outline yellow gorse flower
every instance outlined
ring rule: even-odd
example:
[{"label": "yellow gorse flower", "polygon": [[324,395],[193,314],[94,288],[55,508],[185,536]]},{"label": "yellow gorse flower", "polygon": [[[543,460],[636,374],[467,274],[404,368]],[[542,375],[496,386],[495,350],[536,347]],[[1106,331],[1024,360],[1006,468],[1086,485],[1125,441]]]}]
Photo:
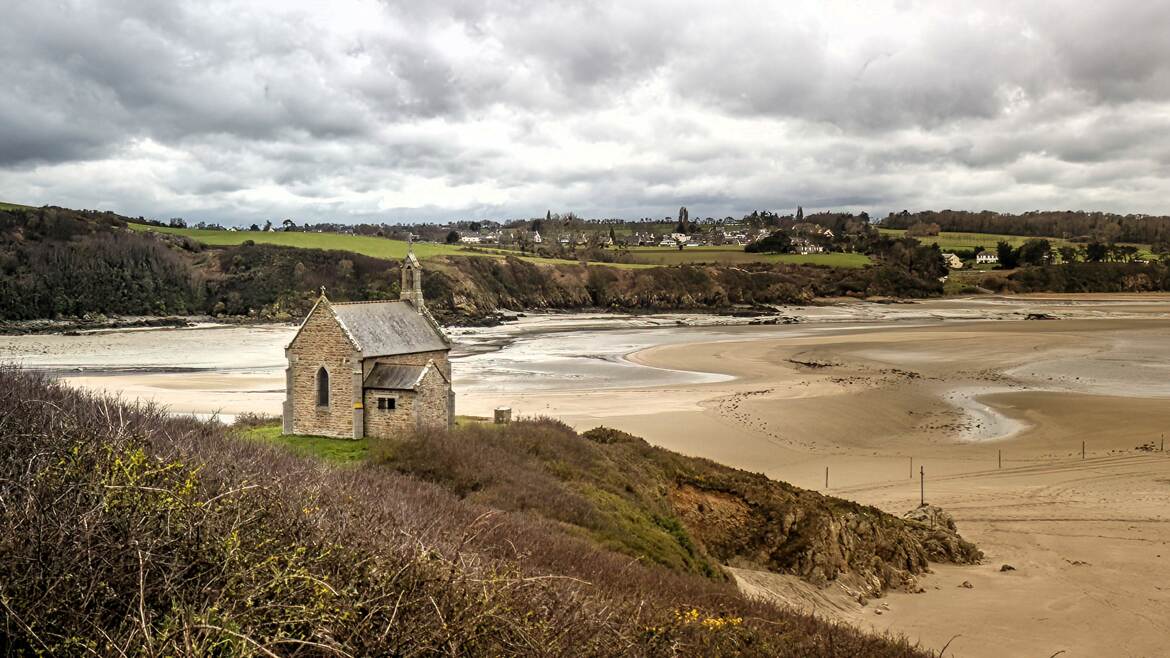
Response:
[{"label": "yellow gorse flower", "polygon": [[743,622],[743,617],[705,616],[696,609],[693,608],[688,610],[675,610],[675,618],[683,624],[699,624],[704,628],[710,630],[719,630],[731,626],[740,626]]}]

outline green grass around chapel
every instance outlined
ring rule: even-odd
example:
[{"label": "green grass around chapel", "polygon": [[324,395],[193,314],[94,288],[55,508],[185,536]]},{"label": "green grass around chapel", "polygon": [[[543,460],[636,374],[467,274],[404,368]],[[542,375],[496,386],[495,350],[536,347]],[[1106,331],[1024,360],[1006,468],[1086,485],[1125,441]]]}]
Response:
[{"label": "green grass around chapel", "polygon": [[0,210],[17,210],[22,209],[29,208],[29,206],[18,204],[4,202],[0,202]]},{"label": "green grass around chapel", "polygon": [[310,456],[333,462],[355,464],[367,459],[369,454],[369,439],[354,440],[305,435],[283,435],[280,422],[242,428],[234,430],[241,436],[248,439],[280,446],[302,455]]}]

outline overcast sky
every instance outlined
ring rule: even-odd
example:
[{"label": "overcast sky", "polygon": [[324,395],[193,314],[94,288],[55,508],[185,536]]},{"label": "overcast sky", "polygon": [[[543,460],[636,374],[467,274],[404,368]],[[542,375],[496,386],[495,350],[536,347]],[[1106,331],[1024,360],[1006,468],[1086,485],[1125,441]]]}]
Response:
[{"label": "overcast sky", "polygon": [[0,200],[116,210],[126,214],[233,222],[290,217],[297,221],[420,220],[530,217],[552,210],[594,217],[661,217],[686,204],[692,217],[738,215],[753,209],[866,210],[873,214],[905,209],[1078,209],[1170,213],[1170,5],[1169,1],[1001,2],[699,2],[626,0],[569,2],[405,0],[309,2],[6,0],[0,27]]}]

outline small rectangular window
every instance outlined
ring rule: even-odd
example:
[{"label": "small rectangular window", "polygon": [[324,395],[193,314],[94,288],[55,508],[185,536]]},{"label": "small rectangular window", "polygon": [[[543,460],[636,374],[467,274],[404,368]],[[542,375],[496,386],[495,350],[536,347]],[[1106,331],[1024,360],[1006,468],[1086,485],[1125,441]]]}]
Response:
[{"label": "small rectangular window", "polygon": [[389,410],[394,410],[396,407],[396,398],[387,398],[386,400],[387,406],[385,407]]},{"label": "small rectangular window", "polygon": [[386,407],[386,399],[384,398],[378,398],[377,401],[377,408],[380,409],[385,409]]}]

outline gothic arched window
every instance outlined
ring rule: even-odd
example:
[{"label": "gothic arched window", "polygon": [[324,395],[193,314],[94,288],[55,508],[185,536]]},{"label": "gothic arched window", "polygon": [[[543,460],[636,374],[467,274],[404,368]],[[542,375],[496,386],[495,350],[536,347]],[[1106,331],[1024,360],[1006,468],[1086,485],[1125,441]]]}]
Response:
[{"label": "gothic arched window", "polygon": [[318,371],[316,377],[317,401],[318,406],[329,406],[329,372],[322,366]]}]

